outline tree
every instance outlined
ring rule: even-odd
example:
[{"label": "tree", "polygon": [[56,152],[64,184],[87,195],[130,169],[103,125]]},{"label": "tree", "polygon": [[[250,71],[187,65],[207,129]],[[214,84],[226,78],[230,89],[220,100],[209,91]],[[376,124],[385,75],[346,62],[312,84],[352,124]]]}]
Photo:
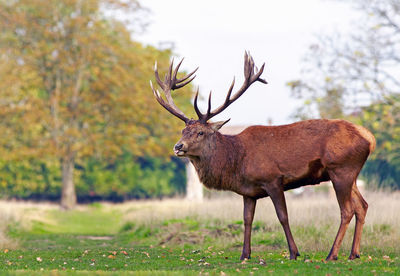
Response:
[{"label": "tree", "polygon": [[364,108],[359,120],[359,123],[368,128],[375,134],[377,145],[375,152],[363,171],[363,175],[368,179],[370,183],[376,187],[381,187],[395,189],[400,189],[400,94],[393,94],[395,95],[385,96],[384,101],[376,103]]},{"label": "tree", "polygon": [[288,83],[294,96],[304,100],[303,106],[293,115],[298,118],[305,119],[312,117],[335,118],[345,118],[356,121],[369,128],[377,138],[377,146],[375,152],[370,158],[362,172],[366,179],[378,186],[400,188],[396,183],[400,183],[399,143],[400,145],[399,126],[400,111],[399,107],[400,83],[399,75],[400,69],[400,2],[396,0],[357,0],[352,2],[360,17],[349,34],[338,33],[329,35],[319,36],[318,42],[311,45],[305,57],[304,62],[303,74],[300,80],[295,80]]},{"label": "tree", "polygon": [[[382,100],[384,96],[400,92],[400,81],[397,77],[400,69],[400,2],[393,0],[357,0],[352,2],[360,17],[349,34],[338,33],[329,35],[320,35],[317,42],[311,45],[305,59],[302,78],[288,83],[292,90],[294,96],[305,100],[304,105],[295,116],[300,117],[305,114],[314,117],[318,116],[325,117],[340,117],[346,114],[359,111],[361,106],[366,106],[374,102]],[[319,106],[325,102],[332,103],[328,105]],[[337,106],[341,106],[340,111]]]},{"label": "tree", "polygon": [[[145,47],[131,40],[131,34],[123,23],[104,14],[103,10],[120,9],[136,12],[141,9],[136,0],[92,0],[88,1],[76,0],[51,1],[33,0],[16,0],[14,1],[0,1],[0,56],[1,114],[4,119],[0,123],[0,131],[7,134],[0,146],[3,158],[10,159],[49,158],[53,157],[60,162],[62,181],[61,206],[67,209],[73,208],[77,202],[74,181],[74,170],[77,160],[86,156],[94,156],[112,158],[127,150],[137,156],[150,155],[165,155],[165,148],[176,136],[175,132],[179,126],[176,121],[161,116],[148,87],[148,80],[153,77],[152,68],[155,59],[166,67],[171,51],[160,51],[151,47]],[[192,93],[183,93],[179,100],[185,107],[190,105],[189,98]]]}]

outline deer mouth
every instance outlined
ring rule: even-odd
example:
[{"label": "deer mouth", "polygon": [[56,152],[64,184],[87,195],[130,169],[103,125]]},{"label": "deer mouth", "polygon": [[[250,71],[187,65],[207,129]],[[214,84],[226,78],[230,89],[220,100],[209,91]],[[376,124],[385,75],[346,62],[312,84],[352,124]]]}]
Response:
[{"label": "deer mouth", "polygon": [[174,150],[175,155],[178,156],[185,156],[187,151],[180,149],[182,150]]}]

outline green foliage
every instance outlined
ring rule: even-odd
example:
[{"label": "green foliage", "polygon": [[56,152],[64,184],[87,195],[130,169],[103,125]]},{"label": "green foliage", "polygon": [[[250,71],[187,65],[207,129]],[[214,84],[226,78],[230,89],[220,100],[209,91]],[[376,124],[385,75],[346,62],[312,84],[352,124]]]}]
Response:
[{"label": "green foliage", "polygon": [[[185,165],[178,159],[174,158],[170,160],[162,158],[151,157],[143,158],[136,158],[131,154],[126,152],[113,161],[102,161],[92,158],[86,158],[84,163],[77,164],[76,175],[78,200],[82,202],[104,199],[115,201],[130,199],[149,198],[171,196],[183,193],[185,188]],[[2,192],[2,197],[12,198],[58,200],[60,195],[61,185],[61,177],[57,162],[40,162],[34,159],[27,161],[10,161],[2,163],[0,167],[0,184]]]},{"label": "green foliage", "polygon": [[104,199],[107,198],[115,200],[147,198],[169,196],[184,192],[185,182],[185,178],[181,176],[185,174],[185,169],[183,164],[177,159],[172,159],[172,161],[167,161],[163,159],[151,157],[143,158],[134,158],[130,153],[125,153],[112,163],[105,163],[91,158],[82,168],[80,179],[77,184],[77,191],[78,197],[90,197],[94,198],[99,197]]},{"label": "green foliage", "polygon": [[379,99],[384,95],[399,93],[400,83],[398,79],[400,51],[400,13],[396,12],[400,9],[400,1],[384,0],[355,0],[346,2],[355,9],[360,16],[356,22],[352,22],[353,27],[350,32],[332,33],[321,33],[311,45],[305,55],[300,78],[287,83],[294,96],[304,101],[304,105],[297,110],[294,116],[302,119],[311,117],[338,118],[358,111],[361,106],[365,106]]},{"label": "green foliage", "polygon": [[[78,185],[77,189],[80,194],[93,190],[94,185],[99,185],[99,193],[103,196],[111,190],[116,196],[141,197],[169,195],[175,192],[168,185],[172,177],[166,164],[153,158],[151,169],[143,166],[139,159],[148,160],[147,156],[165,158],[169,155],[167,151],[176,140],[181,126],[179,120],[166,114],[156,102],[149,86],[149,80],[154,78],[153,65],[156,59],[161,68],[167,68],[172,50],[161,50],[135,42],[124,22],[105,14],[105,10],[113,10],[115,15],[129,13],[135,18],[144,11],[136,0],[66,0],[60,1],[19,0],[15,1],[0,1],[0,116],[0,131],[3,135],[0,144],[0,162],[13,162],[10,174],[18,179],[17,187],[23,180],[26,192],[18,191],[21,195],[28,192],[30,186],[38,192],[43,192],[27,180],[24,172],[16,172],[17,168],[40,172],[41,160],[52,160],[50,165],[46,163],[45,168],[53,171],[58,160],[58,166],[75,167],[75,162],[85,168],[82,183],[79,179],[81,172],[74,172]],[[70,208],[74,201],[66,198],[74,196],[65,192],[73,190],[74,180],[71,170],[62,170],[63,189],[59,190],[66,194],[64,207]],[[190,101],[192,94],[190,86],[176,96],[176,102],[185,112],[192,107]],[[116,164],[113,160],[124,155],[127,150],[135,161],[131,164],[117,165],[114,170],[107,168]],[[33,160],[33,166],[22,162],[22,160]],[[94,161],[98,159],[111,160],[107,163]],[[122,173],[121,178],[115,177],[111,173]],[[44,177],[42,172],[34,178]],[[140,181],[149,181],[146,186]],[[48,180],[52,183],[57,179],[53,178]]]},{"label": "green foliage", "polygon": [[316,42],[311,45],[305,56],[301,78],[287,83],[296,98],[303,100],[302,106],[295,112],[294,117],[298,119],[323,118],[346,118],[355,121],[371,130],[377,140],[377,147],[375,153],[370,157],[362,171],[362,175],[369,185],[381,188],[399,189],[400,187],[399,108],[400,83],[398,78],[400,67],[400,13],[395,11],[400,10],[400,2],[388,0],[356,0],[349,3],[359,12],[360,18],[354,24],[351,33],[320,34]]},{"label": "green foliage", "polygon": [[61,176],[57,162],[51,161],[43,162],[33,159],[28,160],[0,161],[0,185],[2,193],[1,194],[2,197],[30,198],[41,199],[55,199],[59,197],[61,187],[60,182]]},{"label": "green foliage", "polygon": [[293,96],[300,99],[303,99],[303,105],[292,114],[293,118],[303,120],[315,118],[317,117],[326,119],[335,118],[340,118],[344,116],[344,89],[339,86],[336,87],[329,79],[325,79],[322,83],[320,88],[313,87],[302,81],[296,81],[288,82],[287,84],[292,91]]},{"label": "green foliage", "polygon": [[369,184],[377,187],[396,189],[400,189],[400,95],[396,94],[391,96],[386,97],[385,100],[371,105],[363,110],[362,115],[359,120],[359,123],[370,129],[375,136],[377,144],[375,152],[370,158],[362,172],[362,174]]}]

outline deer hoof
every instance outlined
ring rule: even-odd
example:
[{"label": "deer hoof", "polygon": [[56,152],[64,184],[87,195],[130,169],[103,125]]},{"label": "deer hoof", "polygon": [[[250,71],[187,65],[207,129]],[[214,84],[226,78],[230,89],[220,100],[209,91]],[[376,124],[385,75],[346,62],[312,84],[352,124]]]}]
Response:
[{"label": "deer hoof", "polygon": [[298,256],[299,256],[301,255],[297,252],[295,253],[291,253],[290,256],[291,261],[292,260],[296,260]]},{"label": "deer hoof", "polygon": [[338,260],[338,257],[336,256],[331,256],[329,255],[326,259],[326,261],[334,261]]},{"label": "deer hoof", "polygon": [[349,257],[349,260],[353,260],[357,258],[360,258],[360,255],[355,253],[351,253]]},{"label": "deer hoof", "polygon": [[246,260],[251,258],[250,255],[251,254],[242,254],[240,258],[240,260]]}]

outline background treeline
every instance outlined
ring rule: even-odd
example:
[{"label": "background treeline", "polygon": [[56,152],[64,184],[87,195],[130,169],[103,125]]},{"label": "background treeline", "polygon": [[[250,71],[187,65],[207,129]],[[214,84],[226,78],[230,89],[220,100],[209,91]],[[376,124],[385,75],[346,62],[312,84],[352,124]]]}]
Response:
[{"label": "background treeline", "polygon": [[348,3],[355,9],[357,20],[352,23],[351,29],[346,32],[339,32],[327,34],[320,34],[315,42],[311,44],[304,58],[301,78],[288,83],[294,97],[302,100],[302,104],[293,115],[294,119],[325,118],[343,118],[353,121],[366,127],[374,134],[377,141],[376,149],[367,162],[361,174],[370,186],[377,188],[400,189],[400,1],[384,0],[355,0]]},{"label": "background treeline", "polygon": [[[132,199],[158,198],[183,195],[186,187],[185,166],[183,162],[175,157],[171,159],[152,157],[136,157],[126,151],[112,162],[103,161],[93,158],[88,158],[76,164],[75,179],[78,202],[90,202],[98,200],[120,201]],[[0,162],[0,186],[2,197],[5,198],[59,201],[61,194],[61,175],[58,162],[49,160],[45,161],[33,159],[29,160],[5,162]]]},{"label": "background treeline", "polygon": [[[60,1],[28,0],[0,1],[0,196],[10,198],[60,199],[63,208],[73,208],[78,200],[147,198],[175,195],[184,192],[185,172],[183,162],[170,157],[171,147],[179,138],[182,123],[167,114],[156,102],[149,86],[149,80],[154,79],[153,65],[156,60],[163,76],[173,54],[172,50],[143,45],[135,40],[135,34],[144,30],[147,12],[137,0],[64,0]],[[365,126],[373,132],[377,140],[377,148],[362,172],[362,177],[372,186],[400,189],[400,81],[400,1],[356,0],[351,3],[361,16],[350,32],[319,36],[317,41],[311,45],[304,59],[301,78],[288,83],[295,97],[302,100],[301,106],[293,115],[294,119],[325,118],[345,118]],[[194,90],[189,86],[174,95],[175,103],[190,117],[193,113],[191,98]]]},{"label": "background treeline", "polygon": [[[104,198],[141,198],[175,194],[181,184],[173,178],[178,166],[176,162],[169,162],[171,145],[178,140],[181,123],[170,116],[157,104],[149,86],[149,80],[154,79],[154,62],[157,61],[162,74],[166,73],[173,50],[143,45],[134,40],[136,32],[143,32],[147,11],[135,0],[66,0],[58,1],[26,0],[0,1],[0,151],[2,195],[22,197],[38,196],[60,198],[61,206],[66,209],[74,208],[78,196],[87,197],[91,194]],[[190,86],[174,96],[178,106],[192,115],[191,101],[192,90]]]}]

